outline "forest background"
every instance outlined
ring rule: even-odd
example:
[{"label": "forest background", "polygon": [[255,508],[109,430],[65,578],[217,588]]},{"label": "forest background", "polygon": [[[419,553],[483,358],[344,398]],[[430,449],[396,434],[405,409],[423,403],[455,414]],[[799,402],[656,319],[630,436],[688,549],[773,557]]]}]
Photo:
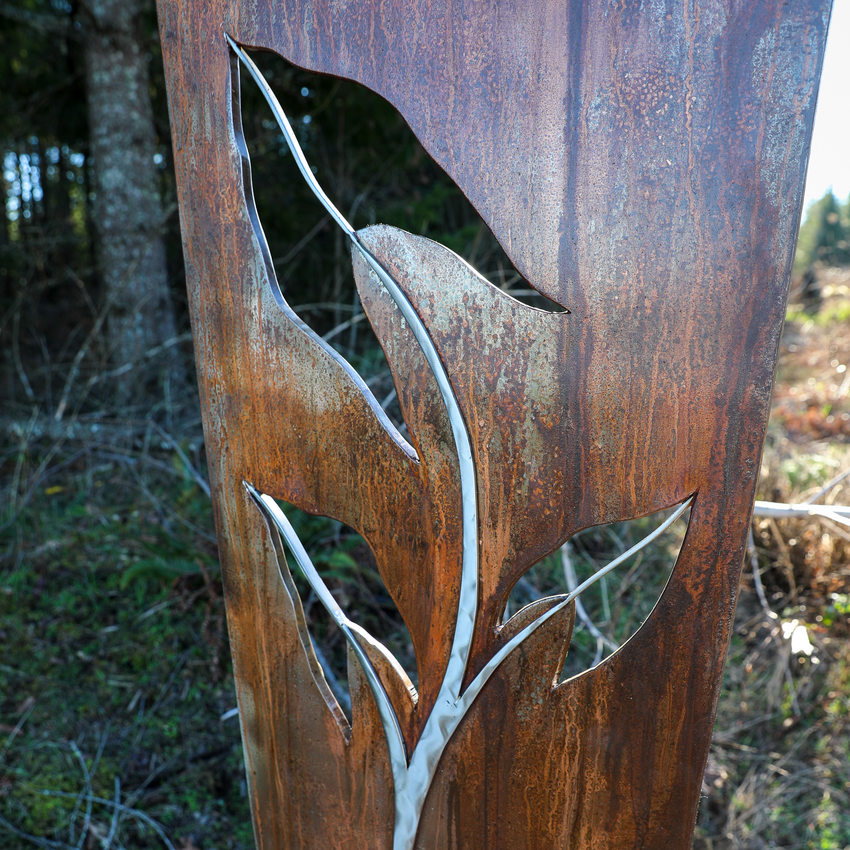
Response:
[{"label": "forest background", "polygon": [[[4,198],[0,246],[0,845],[12,848],[249,848],[252,844],[189,331],[162,69],[152,3],[145,0],[0,0],[0,144]],[[757,516],[694,844],[701,848],[850,848],[850,530],[826,510],[813,518]],[[386,102],[354,84],[306,73],[272,57],[258,57],[330,195],[357,227],[381,221],[439,240],[516,297],[535,300],[478,216]],[[850,497],[850,204],[829,193],[810,207],[802,227],[758,498],[787,503],[848,504]],[[282,289],[299,314],[355,365],[392,418],[399,416],[386,364],[354,295],[348,249],[322,210],[301,186],[281,138],[256,92],[243,84],[243,121],[252,157],[255,195]],[[347,611],[367,611],[362,620],[405,659],[405,632],[360,539],[338,524],[296,515],[301,533]],[[677,541],[586,603],[584,666],[632,633],[660,593]],[[622,527],[604,537],[588,535],[528,576],[520,590],[532,599],[566,578],[566,563],[588,564],[623,549],[638,530]],[[345,702],[345,672],[340,644],[317,617],[314,628],[329,678]]]}]

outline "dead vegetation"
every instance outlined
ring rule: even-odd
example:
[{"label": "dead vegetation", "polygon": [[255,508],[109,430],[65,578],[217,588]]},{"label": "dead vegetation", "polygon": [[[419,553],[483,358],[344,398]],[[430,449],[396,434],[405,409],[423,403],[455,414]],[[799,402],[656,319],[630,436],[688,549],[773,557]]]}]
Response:
[{"label": "dead vegetation", "polygon": [[[777,519],[756,517],[753,524],[755,546],[744,574],[734,633],[706,779],[695,848],[702,850],[793,848],[809,850],[846,850],[850,841],[850,528],[826,518]],[[762,463],[758,498],[774,501],[850,505],[850,271],[828,268],[820,273],[821,298],[807,309],[792,303],[783,338],[771,420]]]}]

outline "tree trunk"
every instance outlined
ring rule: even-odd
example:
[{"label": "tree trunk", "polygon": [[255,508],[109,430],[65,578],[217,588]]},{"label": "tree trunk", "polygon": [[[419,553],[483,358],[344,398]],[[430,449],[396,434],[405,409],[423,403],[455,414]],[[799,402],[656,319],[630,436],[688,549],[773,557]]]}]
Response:
[{"label": "tree trunk", "polygon": [[98,263],[109,313],[107,331],[110,356],[115,365],[136,363],[118,395],[124,402],[155,378],[180,380],[182,374],[177,349],[171,346],[158,358],[145,357],[151,350],[176,336],[175,314],[168,281],[163,233],[164,217],[158,189],[158,174],[154,163],[155,139],[148,66],[149,56],[142,28],[143,0],[87,0],[85,8],[88,26],[85,42],[87,95],[94,182],[94,221]]}]

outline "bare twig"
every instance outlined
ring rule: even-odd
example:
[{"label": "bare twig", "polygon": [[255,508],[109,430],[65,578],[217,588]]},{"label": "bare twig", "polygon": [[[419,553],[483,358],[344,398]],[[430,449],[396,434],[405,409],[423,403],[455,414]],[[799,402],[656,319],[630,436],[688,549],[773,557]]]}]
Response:
[{"label": "bare twig", "polygon": [[72,35],[74,31],[71,25],[71,18],[68,14],[63,16],[36,12],[24,8],[18,3],[1,2],[0,7],[0,18],[5,18],[50,33],[65,36]]},{"label": "bare twig", "polygon": [[382,409],[386,410],[389,405],[395,400],[397,395],[395,387],[394,387],[380,403]]},{"label": "bare twig", "polygon": [[154,426],[157,432],[169,448],[175,452],[186,470],[204,493],[207,497],[211,497],[211,492],[210,485],[197,469],[193,465],[183,450],[173,437],[156,424]]},{"label": "bare twig", "polygon": [[36,701],[31,696],[26,702],[25,708],[14,727],[9,734],[0,751],[0,762],[1,762],[12,743],[20,732],[35,707]]},{"label": "bare twig", "polygon": [[122,810],[120,803],[120,780],[118,776],[114,777],[114,797],[113,816],[110,825],[109,831],[102,845],[102,850],[110,850],[116,835]]},{"label": "bare twig", "polygon": [[791,600],[797,602],[797,589],[790,549],[774,517],[768,517],[767,519],[781,556],[778,560],[784,570],[789,587],[789,595]]},{"label": "bare twig", "polygon": [[22,294],[17,297],[17,303],[12,316],[12,335],[11,344],[12,352],[15,368],[27,399],[31,402],[35,402],[35,395],[21,358],[19,334],[20,330],[20,303],[22,300]]},{"label": "bare twig", "polygon": [[47,451],[33,474],[29,478],[30,484],[25,494],[20,494],[19,489],[30,437],[33,426],[38,417],[38,411],[34,410],[33,415],[25,430],[21,434],[20,445],[11,487],[8,492],[9,506],[8,518],[0,526],[1,532],[15,523],[20,513],[32,497],[35,489],[56,455],[62,446],[63,441],[59,440]]},{"label": "bare twig", "polygon": [[67,406],[71,391],[80,369],[83,360],[94,342],[98,337],[113,305],[113,298],[107,298],[104,303],[92,326],[75,355],[68,372],[59,403],[54,413],[54,417],[57,422],[61,420]]},{"label": "bare twig", "polygon": [[[118,810],[123,814],[133,817],[151,828],[159,837],[167,850],[176,850],[161,825],[148,815],[140,810],[128,807],[116,801],[96,796],[90,796],[91,802],[109,807],[114,810]],[[47,789],[40,792],[43,796],[63,798],[75,798],[79,796],[71,792],[56,791]],[[64,848],[68,845],[50,843],[43,846]]]},{"label": "bare twig", "polygon": [[850,476],[850,469],[847,469],[833,477],[814,494],[802,502],[803,505],[813,504],[817,502],[839,484]]},{"label": "bare twig", "polygon": [[85,393],[96,384],[112,378],[119,377],[128,373],[138,367],[140,363],[150,360],[165,351],[191,339],[191,333],[187,332],[175,336],[146,350],[139,358],[124,363],[110,370],[101,371],[91,377],[86,384]]},{"label": "bare twig", "polygon": [[273,265],[283,267],[289,264],[326,225],[330,220],[329,215],[323,215],[305,235],[281,258],[273,258]]},{"label": "bare twig", "polygon": [[840,537],[849,542],[850,542],[850,532],[840,524],[837,523],[829,517],[824,517],[825,524],[830,531]]},{"label": "bare twig", "polygon": [[772,620],[778,619],[778,615],[771,609],[767,600],[761,580],[752,527],[750,527],[748,534],[748,548],[755,590],[762,608],[767,617]]},{"label": "bare twig", "polygon": [[[86,806],[84,821],[79,840],[76,846],[76,850],[82,850],[87,838],[91,821],[91,816],[93,804],[92,797],[92,788],[91,775],[85,760],[75,741],[71,741],[70,745],[72,752],[79,763],[83,773],[85,786],[84,793],[79,796],[78,801],[84,801]],[[74,818],[72,817],[71,821],[73,830],[73,825]],[[73,840],[73,831],[71,832],[71,840]]]},{"label": "bare twig", "polygon": [[[602,633],[590,617],[582,603],[579,596],[575,600],[576,614],[588,631],[597,641],[597,656],[601,655],[600,651],[604,646],[614,652],[618,647],[618,645]],[[566,584],[568,591],[573,592],[577,586],[578,582],[569,552],[569,543],[565,543],[560,550],[560,556]],[[593,667],[600,662],[601,656],[594,661]]]},{"label": "bare twig", "polygon": [[836,522],[850,526],[850,506],[840,506],[811,504],[807,502],[794,504],[779,503],[764,501],[755,501],[754,516],[772,518],[813,517],[828,518]]},{"label": "bare twig", "polygon": [[359,313],[351,318],[342,322],[333,328],[322,337],[325,342],[328,342],[356,324],[363,321],[367,316],[363,313]]},{"label": "bare twig", "polygon": [[76,850],[72,846],[60,841],[55,841],[43,838],[24,832],[0,815],[0,827],[2,827],[13,835],[41,848],[46,848],[46,850]]},{"label": "bare twig", "polygon": [[327,311],[332,310],[341,312],[348,311],[353,313],[360,312],[360,305],[354,306],[350,304],[339,304],[335,302],[327,301],[321,301],[317,302],[306,302],[290,306],[298,315],[311,311],[316,311],[320,310]]}]

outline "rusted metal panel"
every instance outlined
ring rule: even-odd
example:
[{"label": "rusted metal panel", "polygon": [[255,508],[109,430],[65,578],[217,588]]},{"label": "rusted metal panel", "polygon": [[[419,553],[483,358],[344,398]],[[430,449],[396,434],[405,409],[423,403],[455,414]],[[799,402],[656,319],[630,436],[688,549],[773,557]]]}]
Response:
[{"label": "rusted metal panel", "polygon": [[[414,641],[420,686],[416,704],[374,647],[366,653],[397,712],[408,758],[415,761],[450,667],[464,563],[462,472],[444,396],[410,325],[358,244],[387,272],[433,342],[468,435],[475,478],[477,605],[463,687],[469,689],[506,642],[501,622],[509,589],[528,567],[581,528],[649,513],[695,497],[687,535],[670,581],[649,619],[626,645],[599,666],[561,684],[555,681],[573,623],[570,606],[559,607],[496,667],[447,740],[424,804],[416,847],[688,847],[693,830],[764,434],[828,14],[829,0],[706,0],[702,2],[386,2],[159,0],[192,315],[255,829],[259,848],[391,847],[399,819],[384,726],[360,663],[351,662],[353,725],[338,712],[303,636],[303,612],[270,533],[242,481],[308,511],[338,518],[363,534]],[[538,311],[507,298],[441,245],[391,228],[373,227],[356,235],[354,270],[361,298],[393,372],[410,443],[393,428],[352,369],[296,318],[270,280],[255,217],[239,116],[237,62],[224,33],[240,45],[274,50],[299,65],[359,80],[394,102],[424,144],[470,198],[529,282],[570,312]]]}]

